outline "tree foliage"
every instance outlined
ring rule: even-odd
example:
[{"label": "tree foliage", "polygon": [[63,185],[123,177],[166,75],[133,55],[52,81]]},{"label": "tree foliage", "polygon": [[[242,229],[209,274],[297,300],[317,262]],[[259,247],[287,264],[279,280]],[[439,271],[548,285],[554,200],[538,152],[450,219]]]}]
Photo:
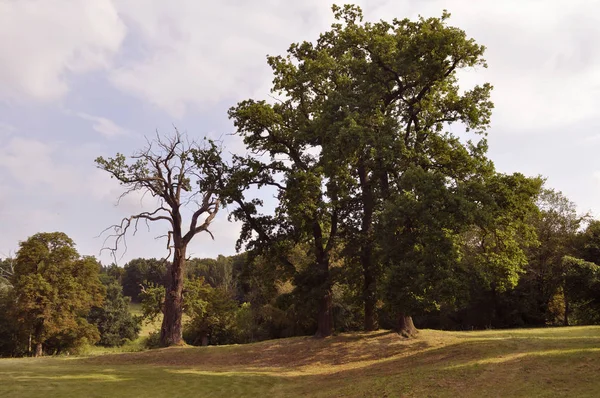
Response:
[{"label": "tree foliage", "polygon": [[42,355],[44,345],[48,343],[54,351],[60,351],[74,347],[85,341],[93,343],[99,339],[98,330],[86,321],[86,317],[92,307],[101,305],[105,291],[98,277],[100,266],[94,258],[81,256],[77,253],[74,243],[66,234],[59,232],[35,234],[21,243],[15,258],[14,291],[16,298],[16,309],[18,318],[23,326],[32,336],[32,341],[36,346],[36,356]]},{"label": "tree foliage", "polygon": [[132,315],[129,309],[130,298],[123,295],[121,285],[117,283],[113,282],[106,285],[106,295],[102,306],[92,308],[87,318],[89,322],[97,327],[100,334],[100,338],[97,344],[108,347],[120,346],[137,338],[141,328],[141,319]]},{"label": "tree foliage", "polygon": [[158,285],[166,286],[167,272],[167,261],[152,258],[150,259],[137,258],[130,261],[124,266],[122,280],[123,294],[130,297],[135,302],[140,302],[141,300],[139,296],[143,285],[150,283]]}]

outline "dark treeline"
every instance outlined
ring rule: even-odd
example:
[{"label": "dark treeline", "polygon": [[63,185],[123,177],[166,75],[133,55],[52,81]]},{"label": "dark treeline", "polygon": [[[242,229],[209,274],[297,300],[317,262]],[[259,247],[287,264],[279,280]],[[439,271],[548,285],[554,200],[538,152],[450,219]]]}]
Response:
[{"label": "dark treeline", "polygon": [[[59,353],[86,342],[117,346],[138,333],[140,320],[126,311],[128,297],[141,304],[144,319],[163,319],[160,332],[150,337],[148,345],[221,344],[302,335],[328,336],[336,332],[390,328],[409,338],[421,327],[472,329],[597,323],[599,319],[600,279],[600,222],[578,215],[574,204],[558,192],[544,186],[544,178],[498,172],[487,154],[492,108],[490,83],[460,88],[459,73],[486,67],[484,48],[459,29],[446,24],[450,15],[444,12],[440,18],[363,22],[360,7],[332,7],[336,22],[313,42],[292,43],[286,55],[267,57],[274,76],[271,101],[247,99],[231,107],[228,114],[246,149],[226,158],[221,147],[211,140],[196,141],[178,132],[149,140],[145,148],[131,156],[98,157],[96,165],[121,183],[125,195],[134,191],[157,198],[157,209],[132,215],[109,228],[110,250],[117,251],[128,233],[135,230],[139,221],[167,224],[168,260],[135,259],[123,267],[101,267],[94,258],[78,256],[70,239],[61,233],[37,234],[22,243],[14,259],[3,259],[0,321],[1,351],[12,353]],[[190,240],[212,237],[211,223],[223,206],[242,226],[236,256],[189,260],[187,250]],[[264,192],[277,202],[265,207]]]}]

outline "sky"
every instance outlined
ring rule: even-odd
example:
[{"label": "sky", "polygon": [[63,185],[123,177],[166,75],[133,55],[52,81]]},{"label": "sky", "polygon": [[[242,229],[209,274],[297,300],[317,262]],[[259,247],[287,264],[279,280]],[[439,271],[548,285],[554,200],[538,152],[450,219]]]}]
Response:
[{"label": "sky", "polygon": [[[126,216],[148,208],[150,204],[138,195],[128,196],[116,206],[122,187],[94,165],[97,156],[130,155],[145,146],[145,136],[172,133],[173,125],[193,138],[221,138],[230,153],[243,150],[225,111],[232,105],[246,98],[268,99],[272,76],[265,56],[283,54],[291,43],[315,39],[333,23],[330,1],[234,0],[213,1],[193,0],[0,0],[0,258],[15,254],[19,242],[38,232],[63,231],[74,240],[81,254],[98,256],[105,265],[113,260],[107,252],[99,253],[105,243],[101,231]],[[600,0],[510,0],[367,0],[354,2],[362,7],[367,20],[440,16],[445,8],[453,15],[449,21],[485,47],[489,68],[461,72],[461,87],[489,81],[495,87],[492,96],[495,106],[489,137],[489,155],[500,172],[521,172],[530,176],[545,175],[548,187],[557,189],[577,204],[579,211],[600,214],[600,60]],[[228,222],[225,208],[213,224],[214,241],[206,234],[195,237],[188,254],[197,258],[234,254],[240,225]],[[167,230],[167,224],[153,224],[127,239],[127,249],[117,255],[119,266],[136,257],[165,257],[166,242],[154,239]]]}]

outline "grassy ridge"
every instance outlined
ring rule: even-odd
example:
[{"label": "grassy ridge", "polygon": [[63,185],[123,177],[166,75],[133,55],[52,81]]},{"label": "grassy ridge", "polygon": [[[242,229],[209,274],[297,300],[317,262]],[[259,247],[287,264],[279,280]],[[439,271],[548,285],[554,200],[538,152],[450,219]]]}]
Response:
[{"label": "grassy ridge", "polygon": [[380,397],[425,396],[442,397],[521,396],[525,397],[600,396],[600,326],[500,331],[460,332],[421,331],[417,339],[405,340],[390,332],[378,332],[341,335],[322,340],[307,338],[293,338],[246,345],[198,348],[187,347],[79,358],[0,359],[0,397],[164,397],[211,396],[220,397],[269,395],[269,398],[297,396],[324,397]]}]

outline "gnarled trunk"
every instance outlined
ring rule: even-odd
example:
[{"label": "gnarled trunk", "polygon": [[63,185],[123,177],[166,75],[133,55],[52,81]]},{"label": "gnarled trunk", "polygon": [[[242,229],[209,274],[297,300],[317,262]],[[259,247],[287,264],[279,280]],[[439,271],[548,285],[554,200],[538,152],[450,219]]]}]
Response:
[{"label": "gnarled trunk", "polygon": [[407,315],[403,312],[400,312],[397,321],[396,332],[404,337],[410,338],[415,336],[418,332],[414,324],[411,316]]},{"label": "gnarled trunk", "polygon": [[169,271],[169,278],[166,292],[164,308],[164,315],[161,330],[160,342],[162,346],[166,347],[174,345],[183,345],[182,330],[183,298],[183,289],[185,266],[185,257],[186,247],[178,247],[176,241],[175,248],[174,259]]}]

